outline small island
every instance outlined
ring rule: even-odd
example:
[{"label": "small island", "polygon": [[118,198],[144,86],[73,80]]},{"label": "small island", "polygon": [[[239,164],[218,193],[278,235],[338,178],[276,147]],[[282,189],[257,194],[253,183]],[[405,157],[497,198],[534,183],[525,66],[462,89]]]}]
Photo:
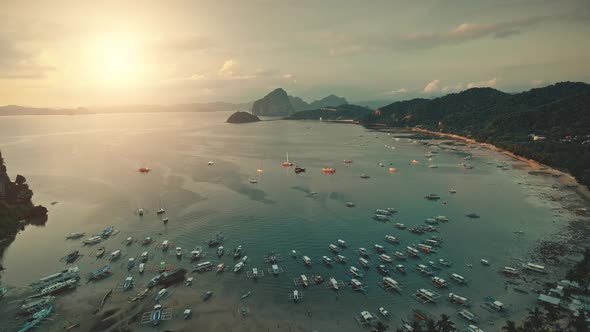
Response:
[{"label": "small island", "polygon": [[226,122],[231,123],[247,123],[260,121],[261,120],[257,116],[250,113],[241,111],[236,111],[238,112],[233,113],[227,120]]}]

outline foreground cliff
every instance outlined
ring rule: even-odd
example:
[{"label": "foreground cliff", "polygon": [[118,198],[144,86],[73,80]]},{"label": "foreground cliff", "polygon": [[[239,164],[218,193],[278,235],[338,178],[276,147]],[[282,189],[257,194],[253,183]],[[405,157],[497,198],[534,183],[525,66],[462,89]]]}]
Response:
[{"label": "foreground cliff", "polygon": [[13,183],[8,176],[1,151],[0,152],[0,256],[4,248],[13,241],[17,233],[24,228],[25,225],[32,224],[43,225],[47,220],[47,209],[42,206],[34,206],[32,200],[33,192],[29,187],[24,176],[18,175]]}]

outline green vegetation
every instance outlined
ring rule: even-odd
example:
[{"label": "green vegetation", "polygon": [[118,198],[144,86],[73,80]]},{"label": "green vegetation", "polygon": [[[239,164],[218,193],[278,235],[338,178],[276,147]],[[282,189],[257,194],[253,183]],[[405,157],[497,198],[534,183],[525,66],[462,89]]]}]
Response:
[{"label": "green vegetation", "polygon": [[[509,94],[490,88],[475,88],[433,99],[416,99],[393,103],[368,114],[362,119],[362,123],[367,126],[382,125],[392,127],[421,127],[426,129],[469,137],[481,142],[490,143],[525,157],[553,167],[569,171],[581,183],[590,187],[590,85],[583,83],[565,82],[516,94]],[[532,137],[537,134],[537,141]]]}]

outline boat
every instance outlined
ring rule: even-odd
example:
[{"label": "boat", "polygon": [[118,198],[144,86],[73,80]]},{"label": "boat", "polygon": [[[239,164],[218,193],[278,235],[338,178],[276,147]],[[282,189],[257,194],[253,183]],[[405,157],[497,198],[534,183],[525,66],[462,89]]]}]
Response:
[{"label": "boat", "polygon": [[389,312],[385,309],[382,307],[380,307],[379,310],[380,313],[384,318],[389,319],[390,319]]},{"label": "boat", "polygon": [[128,237],[125,241],[125,243],[127,246],[132,244],[133,240],[133,237]]},{"label": "boat", "polygon": [[465,214],[466,217],[467,215],[467,217],[472,219],[476,219],[480,218],[480,215],[476,213],[472,213],[474,212]]},{"label": "boat", "polygon": [[453,273],[451,275],[450,273],[450,278],[454,280],[459,283],[464,284],[467,282],[465,278],[459,274]]},{"label": "boat", "polygon": [[360,255],[364,257],[368,257],[368,253],[366,249],[364,248],[359,248],[359,250],[358,251]]},{"label": "boat", "polygon": [[475,325],[471,324],[469,324],[466,329],[467,332],[485,332],[484,330]]},{"label": "boat", "polygon": [[240,271],[243,268],[244,264],[243,262],[238,262],[234,267],[233,271],[236,272]]},{"label": "boat", "polygon": [[431,280],[437,287],[442,287],[446,288],[448,286],[447,281],[439,277],[434,276],[436,277],[432,277]]},{"label": "boat", "polygon": [[133,285],[133,278],[130,276],[128,276],[124,281],[123,286],[123,290],[129,290]]},{"label": "boat", "polygon": [[300,278],[301,285],[305,286],[303,287],[308,287],[309,283],[308,285],[308,280],[306,276],[305,275],[301,275]]},{"label": "boat", "polygon": [[433,218],[427,218],[426,220],[425,218],[425,223],[429,224],[433,224],[436,225],[440,222]]},{"label": "boat", "polygon": [[448,294],[448,300],[454,303],[464,305],[468,303],[468,300],[464,297],[460,296],[457,294],[451,292],[451,293]]},{"label": "boat", "polygon": [[339,254],[336,256],[336,260],[341,263],[346,263],[346,259],[347,260],[345,256]]},{"label": "boat", "polygon": [[351,278],[350,283],[353,289],[354,290],[358,290],[363,291],[363,286],[362,282],[357,279],[353,278]]},{"label": "boat", "polygon": [[213,291],[209,290],[204,293],[203,293],[202,297],[203,301],[207,301],[212,296],[212,292]]},{"label": "boat", "polygon": [[274,275],[279,275],[281,271],[277,264],[272,264],[271,266],[271,270]]},{"label": "boat", "polygon": [[159,284],[160,280],[160,276],[159,274],[151,278],[147,285],[148,289],[151,288],[152,288]]},{"label": "boat", "polygon": [[346,242],[344,240],[338,239],[337,242],[337,244],[339,247],[346,248],[347,246]]},{"label": "boat", "polygon": [[294,172],[298,174],[304,172],[306,172],[306,169],[302,167],[297,166],[294,168]]},{"label": "boat", "polygon": [[42,278],[37,281],[32,283],[31,285],[33,288],[40,289],[48,286],[54,283],[61,282],[70,279],[75,278],[79,278],[79,267],[71,267],[48,276]]},{"label": "boat", "polygon": [[449,193],[454,194],[458,192],[454,189],[450,189],[449,192]]},{"label": "boat", "polygon": [[48,305],[33,314],[33,315],[30,319],[26,321],[24,325],[17,331],[19,332],[25,332],[30,330],[34,328],[51,314],[53,310],[53,305]]},{"label": "boat", "polygon": [[417,264],[417,267],[418,271],[426,275],[433,275],[433,273],[431,271],[426,265],[422,264]]},{"label": "boat", "polygon": [[224,248],[223,246],[219,246],[217,249],[217,256],[220,257],[224,254]]},{"label": "boat", "polygon": [[389,275],[389,271],[387,267],[384,265],[378,265],[377,270],[378,268],[379,273],[383,274],[384,275]]},{"label": "boat", "polygon": [[82,242],[85,245],[90,245],[98,243],[102,241],[103,239],[103,237],[99,236],[94,236],[92,237],[87,239]]},{"label": "boat", "polygon": [[50,304],[55,300],[55,296],[46,296],[35,300],[32,300],[28,301],[21,305],[20,310],[21,312],[30,314],[38,311],[42,308],[45,307]]},{"label": "boat", "polygon": [[459,165],[465,169],[473,169],[474,167],[473,165],[466,163],[462,163]]},{"label": "boat", "polygon": [[361,278],[363,277],[363,275],[357,267],[351,266],[349,270],[349,271],[352,275],[356,277]]},{"label": "boat", "polygon": [[385,235],[385,240],[390,243],[394,244],[399,243],[399,241],[396,237],[389,235]]},{"label": "boat", "polygon": [[364,258],[360,257],[362,258],[359,258],[359,262],[362,266],[366,268],[370,267],[370,262]]},{"label": "boat", "polygon": [[342,161],[344,162],[342,163],[346,164],[350,164],[354,161],[346,159]]},{"label": "boat", "polygon": [[144,263],[140,263],[139,266],[139,273],[143,273],[145,270],[145,265]]},{"label": "boat", "polygon": [[504,274],[510,276],[515,276],[519,274],[518,270],[515,270],[517,269],[510,267],[506,266],[502,268],[501,269],[500,271]]},{"label": "boat", "polygon": [[299,299],[300,298],[298,290],[294,290],[291,297],[294,302],[297,302]]},{"label": "boat", "polygon": [[482,265],[488,266],[490,265],[489,261],[485,259],[481,259],[480,261]]},{"label": "boat", "polygon": [[389,263],[393,261],[391,257],[385,254],[382,254],[379,256],[381,261],[387,263]]},{"label": "boat", "polygon": [[191,261],[194,261],[200,259],[202,256],[202,249],[200,248],[196,248],[195,250],[191,251]]},{"label": "boat", "polygon": [[387,215],[391,215],[391,212],[387,210],[381,209],[376,209],[375,212],[375,214],[384,215],[389,216]]},{"label": "boat", "polygon": [[234,249],[233,254],[234,259],[235,259],[239,258],[242,254],[242,252],[243,250],[241,245],[239,245]]},{"label": "boat", "polygon": [[161,261],[159,265],[158,272],[162,273],[166,271],[166,263],[165,261]]},{"label": "boat", "polygon": [[385,253],[385,248],[383,246],[376,244],[375,243],[374,247],[373,247],[376,252],[381,253]]},{"label": "boat", "polygon": [[440,196],[437,194],[431,193],[425,196],[425,198],[429,200],[436,200],[440,199]]},{"label": "boat", "polygon": [[42,289],[41,289],[39,293],[29,297],[31,298],[42,297],[56,293],[75,286],[78,280],[77,278],[72,278],[61,282],[57,282]]},{"label": "boat", "polygon": [[200,272],[207,271],[213,268],[211,267],[213,266],[211,262],[207,261],[208,262],[204,262],[197,264],[193,270],[196,271]]},{"label": "boat", "polygon": [[331,266],[332,264],[332,260],[328,257],[327,256],[323,256],[322,259],[322,260],[326,265]]},{"label": "boat", "polygon": [[150,315],[150,320],[153,326],[157,326],[161,320],[162,318],[162,314],[163,308],[162,310],[162,305],[158,303],[158,304],[155,305]]},{"label": "boat", "polygon": [[155,297],[155,301],[158,302],[162,299],[167,295],[167,288],[162,288],[156,295]]},{"label": "boat", "polygon": [[303,256],[303,260],[304,262],[307,266],[311,266],[312,262],[310,258],[307,256]]},{"label": "boat", "polygon": [[297,251],[293,250],[291,252],[291,256],[295,258],[296,256],[297,258]]},{"label": "boat", "polygon": [[160,196],[159,203],[159,207],[157,211],[156,210],[156,214],[161,215],[159,214],[163,214],[165,213],[165,209],[163,208],[162,203],[161,197]]},{"label": "boat", "polygon": [[222,262],[218,264],[216,269],[216,273],[218,273],[222,272],[225,268],[225,264],[226,263]]},{"label": "boat", "polygon": [[477,317],[475,314],[465,309],[463,309],[457,313],[459,314],[459,315],[469,321],[477,323],[479,319]]},{"label": "boat", "polygon": [[243,300],[250,296],[251,295],[251,291],[248,291],[248,292],[244,294],[241,296],[241,300]]},{"label": "boat", "polygon": [[253,184],[256,184],[258,182],[257,179],[253,178],[249,178],[249,180],[248,181]]},{"label": "boat", "polygon": [[336,173],[336,169],[335,168],[325,167],[323,169],[322,167],[322,172],[326,174],[331,174]]},{"label": "boat", "polygon": [[390,220],[388,215],[375,214],[373,217],[373,219],[379,221],[383,221],[385,222]]},{"label": "boat", "polygon": [[451,263],[441,258],[441,259],[438,260],[438,263],[444,266],[449,267],[451,266]]},{"label": "boat", "polygon": [[339,285],[336,279],[332,277],[330,277],[329,280],[330,285],[334,290],[338,290],[339,289]]},{"label": "boat", "polygon": [[360,176],[361,179],[369,179],[370,177],[370,176],[364,173],[361,173]]},{"label": "boat", "polygon": [[152,243],[153,243],[153,238],[151,237],[147,237],[139,243],[142,245],[148,245]]},{"label": "boat", "polygon": [[438,215],[440,216],[436,216],[434,219],[440,222],[448,222],[449,220],[446,216]]},{"label": "boat", "polygon": [[177,282],[185,280],[184,279],[184,277],[187,272],[188,271],[184,268],[178,268],[170,272],[164,272],[161,274],[160,281],[159,283],[166,286],[167,287]]},{"label": "boat", "polygon": [[110,255],[110,259],[111,261],[114,260],[118,259],[121,255],[121,250],[117,250],[113,251]]},{"label": "boat", "polygon": [[259,277],[259,273],[257,268],[253,268],[252,271],[252,276],[255,280],[256,279]]},{"label": "boat", "polygon": [[386,165],[382,162],[380,162],[376,164],[380,167],[384,167]]},{"label": "boat", "polygon": [[135,265],[135,258],[130,258],[128,259],[127,268],[128,270],[132,269]]},{"label": "boat", "polygon": [[338,249],[336,245],[332,244],[330,244],[329,247],[329,249],[333,252],[337,253],[338,251]]},{"label": "boat", "polygon": [[214,165],[214,161],[208,161],[208,163],[206,164],[210,165]]},{"label": "boat", "polygon": [[350,201],[348,201],[344,204],[348,207],[354,207],[355,205],[355,203]]},{"label": "boat", "polygon": [[183,316],[185,320],[190,318],[192,313],[191,309],[188,308],[183,311]]},{"label": "boat", "polygon": [[151,171],[151,169],[149,167],[145,166],[143,167],[141,167],[137,170],[142,173],[147,173]]},{"label": "boat", "polygon": [[192,285],[193,281],[194,281],[194,277],[191,277],[187,278],[185,285],[188,286]]},{"label": "boat", "polygon": [[111,274],[110,270],[110,266],[111,265],[107,264],[100,268],[88,274],[87,278],[89,281],[92,280],[96,280],[101,279]]},{"label": "boat", "polygon": [[409,246],[406,247],[406,252],[407,252],[409,256],[417,258],[418,256],[419,258],[419,253],[416,249]]},{"label": "boat", "polygon": [[80,254],[78,250],[76,250],[74,251],[69,253],[62,259],[67,263],[65,264],[70,264],[75,262],[80,256]]},{"label": "boat", "polygon": [[400,229],[404,229],[407,227],[402,223],[396,223],[395,226],[396,227]]},{"label": "boat", "polygon": [[76,239],[81,237],[85,235],[85,233],[83,232],[74,232],[67,235],[66,234],[66,239]]},{"label": "boat", "polygon": [[221,233],[217,233],[215,237],[208,240],[208,245],[209,247],[213,247],[216,246],[222,242],[224,238],[222,234]]},{"label": "boat", "polygon": [[397,258],[395,259],[401,260],[405,260],[405,255],[403,253],[396,251],[394,254],[394,256]]},{"label": "boat", "polygon": [[161,245],[161,247],[163,250],[167,250],[169,248],[169,244],[170,245],[168,240],[164,240]]},{"label": "boat", "polygon": [[176,247],[175,251],[176,253],[177,258],[180,258],[182,255],[182,248],[180,247]]},{"label": "boat", "polygon": [[287,151],[286,156],[287,160],[282,163],[282,166],[285,167],[289,167],[293,166],[293,163],[289,161],[289,158],[288,153]]},{"label": "boat", "polygon": [[383,285],[399,290],[400,288],[400,286],[398,282],[392,278],[387,276],[385,277],[383,277],[382,282],[383,280]]},{"label": "boat", "polygon": [[400,264],[401,265],[396,265],[396,270],[401,273],[404,274],[406,273],[406,270],[404,266]]},{"label": "boat", "polygon": [[146,262],[149,258],[149,253],[146,251],[144,251],[140,256],[141,263],[142,262]]},{"label": "boat", "polygon": [[523,267],[528,270],[531,271],[541,273],[545,273],[545,268],[544,266],[532,263],[526,263],[528,264],[523,264]]},{"label": "boat", "polygon": [[143,216],[144,215],[144,211],[143,208],[139,208],[138,211],[137,210],[139,216]]},{"label": "boat", "polygon": [[324,282],[324,278],[320,275],[314,275],[316,276],[312,276],[312,277],[314,281],[314,283],[318,284],[322,284]]}]

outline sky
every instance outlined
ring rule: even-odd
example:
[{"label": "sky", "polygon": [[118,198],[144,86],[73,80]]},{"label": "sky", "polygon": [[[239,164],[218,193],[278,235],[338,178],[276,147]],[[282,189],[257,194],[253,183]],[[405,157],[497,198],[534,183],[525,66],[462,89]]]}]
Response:
[{"label": "sky", "polygon": [[453,1],[375,0],[258,0],[130,1],[2,0],[0,4],[0,105],[13,104],[42,107],[68,107],[129,104],[168,104],[221,101],[246,102],[258,99],[279,86],[309,102],[332,93],[350,100],[401,100],[416,97],[430,97],[463,90],[472,87],[489,86],[505,91],[519,91],[567,80],[590,82],[590,2],[586,0]]}]

